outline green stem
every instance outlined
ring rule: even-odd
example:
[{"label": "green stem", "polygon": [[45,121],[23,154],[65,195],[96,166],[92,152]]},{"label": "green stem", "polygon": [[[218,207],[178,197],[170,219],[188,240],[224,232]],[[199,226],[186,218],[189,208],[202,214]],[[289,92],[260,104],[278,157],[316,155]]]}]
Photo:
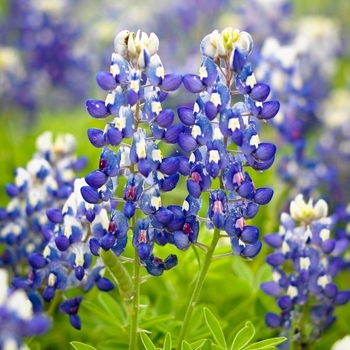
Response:
[{"label": "green stem", "polygon": [[181,350],[182,342],[185,338],[188,326],[192,316],[195,307],[198,301],[200,293],[202,289],[204,282],[206,276],[209,268],[212,261],[212,257],[219,239],[220,239],[220,230],[215,227],[213,238],[205,257],[204,261],[202,265],[193,291],[187,308],[185,316],[179,336],[176,349]]},{"label": "green stem", "polygon": [[131,323],[130,336],[129,346],[129,350],[137,350],[138,340],[138,322],[140,303],[140,266],[139,259],[137,253],[137,248],[135,248],[134,269],[134,273],[133,277],[134,281],[134,295],[132,301]]},{"label": "green stem", "polygon": [[299,336],[292,341],[292,349],[295,350],[307,350],[310,348],[311,344],[309,344],[307,330],[307,325],[310,309],[310,304],[308,301],[303,307],[302,305],[300,319],[299,317],[298,324]]}]

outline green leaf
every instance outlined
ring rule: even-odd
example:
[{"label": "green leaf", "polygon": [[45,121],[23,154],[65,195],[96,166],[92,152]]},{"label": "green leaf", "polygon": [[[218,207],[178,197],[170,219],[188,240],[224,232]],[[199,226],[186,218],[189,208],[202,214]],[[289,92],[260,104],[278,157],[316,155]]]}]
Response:
[{"label": "green leaf", "polygon": [[219,350],[225,350],[228,348],[223,348],[220,346],[216,344],[212,344],[211,347],[212,345],[212,349]]},{"label": "green leaf", "polygon": [[113,325],[118,328],[116,329],[121,329],[121,324],[120,326],[119,320],[117,320],[108,313],[107,313],[100,307],[94,303],[90,301],[87,300],[82,303],[82,308],[87,309],[96,318],[97,318],[104,323],[108,325],[114,324]]},{"label": "green leaf", "polygon": [[181,350],[194,350],[194,348],[192,348],[190,344],[185,341],[182,341],[182,343]]},{"label": "green leaf", "polygon": [[231,346],[231,350],[237,350],[241,349],[246,345],[248,344],[255,334],[255,329],[253,324],[249,321],[247,321],[244,327],[238,331]]},{"label": "green leaf", "polygon": [[191,342],[191,346],[193,349],[194,350],[200,349],[200,348],[206,340],[207,339],[201,339],[196,341],[192,343]]},{"label": "green leaf", "polygon": [[276,345],[280,344],[287,340],[287,338],[283,337],[274,337],[276,338],[272,338],[264,340],[251,344],[247,347],[244,348],[244,350],[251,350],[270,349],[274,349]]},{"label": "green leaf", "polygon": [[191,321],[188,327],[187,333],[190,335],[192,335],[203,323],[203,315],[202,308],[198,307],[196,308],[195,308],[192,316]]},{"label": "green leaf", "polygon": [[200,350],[212,350],[212,346],[213,344],[211,340],[207,339],[206,339],[200,348]]},{"label": "green leaf", "polygon": [[247,281],[252,288],[254,281],[254,275],[249,265],[249,262],[239,258],[236,258],[232,260],[232,262],[233,270],[236,276],[241,279]]},{"label": "green leaf", "polygon": [[117,300],[116,300],[109,294],[105,292],[102,292],[98,294],[98,299],[100,303],[106,311],[110,313],[116,321],[122,324],[124,324],[125,320],[125,315],[119,304]]},{"label": "green leaf", "polygon": [[227,347],[225,339],[222,328],[218,320],[217,319],[209,309],[205,308],[204,309],[204,316],[207,324],[210,329],[213,336],[215,340],[220,346],[220,347],[225,348]]},{"label": "green leaf", "polygon": [[169,333],[167,333],[165,339],[163,347],[163,350],[171,350],[172,345],[171,334]]},{"label": "green leaf", "polygon": [[156,350],[156,348],[152,341],[145,332],[141,332],[140,335],[141,335],[141,339],[143,344],[147,350]]},{"label": "green leaf", "polygon": [[89,345],[76,341],[73,341],[69,343],[77,350],[97,350],[97,349]]},{"label": "green leaf", "polygon": [[167,321],[171,321],[175,318],[174,317],[173,315],[161,315],[150,318],[148,318],[147,321],[140,322],[140,328],[143,329],[147,329],[151,328],[156,325],[159,324],[163,323]]},{"label": "green leaf", "polygon": [[260,286],[262,282],[268,281],[272,279],[272,272],[271,265],[270,267],[267,263],[263,263],[258,269],[255,274],[254,285],[253,287],[254,291],[260,290]]}]

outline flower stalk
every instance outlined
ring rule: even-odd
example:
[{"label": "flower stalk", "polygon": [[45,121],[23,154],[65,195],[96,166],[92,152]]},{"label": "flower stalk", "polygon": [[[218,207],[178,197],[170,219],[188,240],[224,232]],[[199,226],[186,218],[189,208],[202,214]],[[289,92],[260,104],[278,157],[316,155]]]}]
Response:
[{"label": "flower stalk", "polygon": [[195,286],[191,295],[189,301],[185,316],[180,333],[178,339],[176,350],[181,350],[183,340],[185,340],[187,329],[191,319],[194,309],[197,304],[206,276],[212,261],[212,259],[215,249],[220,238],[220,230],[215,227],[213,236],[212,241],[207,252],[199,273]]}]

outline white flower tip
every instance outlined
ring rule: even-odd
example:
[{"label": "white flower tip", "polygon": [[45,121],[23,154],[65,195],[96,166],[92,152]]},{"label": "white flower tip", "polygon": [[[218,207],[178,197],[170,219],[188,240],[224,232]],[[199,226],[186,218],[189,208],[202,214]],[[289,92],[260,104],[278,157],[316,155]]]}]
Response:
[{"label": "white flower tip", "polygon": [[313,209],[314,213],[314,218],[316,219],[320,219],[328,216],[328,206],[325,200],[321,199],[319,200],[318,200]]},{"label": "white flower tip", "polygon": [[251,36],[248,32],[242,31],[239,36],[238,45],[242,47],[248,54],[252,51],[253,47],[253,40]]},{"label": "white flower tip", "polygon": [[350,335],[346,335],[345,337],[335,342],[332,347],[331,350],[341,350],[350,349]]},{"label": "white flower tip", "polygon": [[295,198],[290,205],[290,214],[292,218],[296,221],[303,221],[318,220],[327,217],[328,213],[328,206],[326,202],[322,199],[318,200],[314,206],[312,198],[310,198],[307,204],[304,200],[302,194],[298,194]]},{"label": "white flower tip", "polygon": [[151,56],[152,56],[158,51],[159,45],[159,40],[156,34],[152,32],[149,37],[148,41],[148,45],[147,46]]},{"label": "white flower tip", "polygon": [[127,41],[130,34],[131,33],[127,30],[124,30],[117,34],[114,41],[114,46],[115,52],[119,54],[124,57],[126,55],[127,51]]}]

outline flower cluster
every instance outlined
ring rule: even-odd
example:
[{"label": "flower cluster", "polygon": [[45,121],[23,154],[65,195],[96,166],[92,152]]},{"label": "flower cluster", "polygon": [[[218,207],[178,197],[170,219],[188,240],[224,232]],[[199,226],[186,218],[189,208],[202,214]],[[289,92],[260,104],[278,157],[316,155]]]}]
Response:
[{"label": "flower cluster", "polygon": [[[57,291],[64,292],[71,288],[79,286],[86,292],[96,285],[101,291],[108,291],[114,289],[114,284],[108,279],[103,276],[105,267],[101,259],[92,260],[93,240],[90,235],[99,237],[104,234],[102,225],[108,221],[106,208],[101,205],[91,205],[85,202],[80,193],[81,187],[86,185],[85,179],[76,179],[74,183],[74,189],[63,206],[47,209],[46,214],[50,224],[46,228],[46,245],[43,250],[34,252],[29,255],[29,263],[32,269],[31,273],[25,278],[17,278],[13,279],[13,285],[24,289],[29,292],[36,293],[36,289],[43,288],[42,297],[47,302],[51,302],[55,296]],[[64,301],[60,304],[60,312],[69,314],[71,323],[76,329],[81,329],[81,322],[77,313],[82,300],[82,296],[77,296]],[[41,299],[36,301],[40,305]]]},{"label": "flower cluster", "polygon": [[[198,74],[166,74],[160,58],[157,53],[159,43],[156,34],[122,31],[115,38],[110,71],[97,73],[96,80],[102,89],[108,91],[106,101],[91,99],[86,102],[87,112],[96,119],[112,117],[104,129],[90,128],[87,133],[91,144],[101,150],[98,169],[92,171],[83,179],[76,179],[64,205],[52,202],[51,208],[44,210],[49,222],[39,227],[46,238],[42,250],[35,249],[29,256],[31,271],[26,278],[18,277],[13,280],[13,285],[35,295],[35,308],[43,306],[36,290],[43,288],[42,297],[47,302],[52,301],[58,291],[62,293],[77,285],[87,292],[95,285],[104,292],[114,288],[114,284],[104,276],[105,264],[100,253],[110,251],[119,257],[127,246],[129,229],[132,233],[132,243],[139,263],[144,266],[150,275],[158,276],[177,265],[177,257],[173,253],[163,260],[155,255],[154,245],[172,244],[182,251],[197,243],[201,221],[205,221],[209,228],[225,231],[230,238],[233,254],[249,259],[255,257],[260,252],[259,229],[244,222],[256,215],[259,206],[269,203],[273,193],[271,188],[256,188],[248,172],[243,170],[247,166],[259,171],[267,169],[273,164],[276,148],[273,144],[260,142],[256,121],[272,119],[279,110],[278,101],[267,101],[269,90],[268,85],[256,83],[248,56],[252,48],[252,39],[248,33],[228,28],[221,33],[215,31],[203,39],[201,46],[203,61]],[[176,112],[165,106],[168,94],[179,89],[183,83],[188,92],[198,94],[194,107],[179,106]],[[69,315],[71,324],[80,330],[81,324],[78,312],[82,297],[76,296],[60,303],[60,311]],[[163,205],[164,197],[178,186],[181,175],[186,183],[187,193],[176,193],[168,205]],[[244,94],[244,101],[233,104],[230,96]],[[207,218],[198,217],[203,204],[207,200]],[[18,186],[9,186],[8,191],[16,195]],[[44,179],[46,168],[40,168]],[[41,210],[47,205],[39,205]]]},{"label": "flower cluster", "polygon": [[0,292],[0,349],[23,349],[23,339],[32,336],[38,336],[44,334],[50,327],[51,323],[50,319],[39,312],[34,311],[30,299],[28,299],[27,295],[23,290],[19,289],[14,290],[8,286],[8,272],[4,269],[0,269],[0,283],[1,287]]},{"label": "flower cluster", "polygon": [[[188,91],[199,95],[193,108],[181,107],[177,110],[179,118],[186,128],[178,137],[178,143],[183,152],[190,153],[189,164],[190,169],[187,181],[187,188],[190,195],[195,198],[200,198],[203,192],[209,192],[208,218],[211,222],[208,226],[223,230],[230,236],[233,254],[252,259],[260,250],[261,244],[258,239],[259,231],[256,227],[245,224],[245,219],[251,219],[256,215],[259,205],[268,204],[274,192],[269,188],[260,188],[256,189],[251,177],[244,167],[250,167],[255,170],[260,171],[268,169],[274,163],[276,148],[274,144],[260,141],[258,133],[257,120],[266,121],[272,119],[279,111],[279,102],[267,100],[270,90],[268,85],[256,82],[252,66],[248,59],[253,47],[252,37],[246,32],[227,28],[222,32],[215,31],[205,37],[200,46],[203,59],[198,75],[188,74],[183,77],[183,84]],[[244,101],[233,103],[233,96],[244,95]],[[218,178],[220,185],[215,188],[215,182]]]},{"label": "flower cluster", "polygon": [[43,250],[49,239],[49,232],[52,226],[46,215],[46,209],[54,206],[61,207],[72,191],[76,173],[84,167],[87,160],[83,157],[78,158],[75,156],[76,142],[73,136],[69,134],[59,135],[53,143],[51,132],[46,132],[37,138],[36,145],[37,150],[33,157],[28,163],[26,167],[20,167],[16,169],[15,179],[14,183],[6,185],[6,192],[11,199],[5,208],[0,208],[0,244],[4,245],[0,258],[0,266],[4,266],[12,269],[14,276],[22,276],[28,272],[21,263],[26,262],[29,254]]},{"label": "flower cluster", "polygon": [[314,206],[311,199],[306,203],[301,194],[290,203],[290,214],[282,213],[280,231],[276,233],[266,235],[263,240],[276,251],[266,257],[267,263],[273,267],[273,281],[263,283],[261,287],[266,294],[276,297],[278,306],[281,310],[279,315],[269,312],[266,316],[266,322],[269,327],[276,328],[281,327],[287,331],[292,330],[295,341],[311,343],[318,339],[323,330],[329,326],[335,321],[334,310],[336,306],[343,305],[350,300],[350,291],[339,291],[334,279],[339,271],[339,258],[347,248],[348,242],[346,238],[336,239],[331,237],[331,231],[336,223],[336,216],[327,216],[328,206],[324,200],[318,200]]},{"label": "flower cluster", "polygon": [[[125,235],[127,227],[126,221],[135,218],[137,208],[143,216],[138,218],[133,229],[133,244],[137,249],[140,260],[151,274],[160,274],[164,268],[172,267],[177,262],[172,256],[156,269],[153,251],[154,242],[161,245],[169,243],[182,250],[197,242],[200,225],[198,215],[203,199],[202,194],[210,193],[207,217],[210,226],[226,231],[231,238],[233,253],[249,258],[253,257],[260,251],[259,230],[255,227],[245,225],[245,219],[254,217],[259,205],[269,203],[273,192],[270,188],[256,189],[250,175],[242,169],[245,165],[257,170],[266,170],[273,164],[276,148],[273,144],[260,142],[255,121],[250,119],[270,120],[277,114],[280,104],[276,101],[265,101],[269,94],[269,86],[256,83],[253,71],[248,59],[253,43],[248,33],[228,28],[221,33],[215,31],[204,38],[201,44],[203,61],[198,74],[166,74],[158,54],[158,38],[153,34],[122,32],[117,35],[115,41],[115,51],[112,55],[110,72],[100,72],[95,76],[100,88],[109,91],[106,100],[87,100],[87,110],[91,116],[99,119],[114,115],[114,119],[106,124],[104,130],[92,128],[88,130],[89,139],[94,146],[102,148],[99,167],[85,177],[89,186],[82,187],[82,195],[87,202],[96,203],[107,201],[122,203],[122,208],[111,216],[106,236],[100,238],[98,244],[106,250],[119,244],[119,239]],[[199,95],[193,108],[181,106],[177,109],[178,122],[174,110],[163,107],[169,92],[177,90],[182,83],[188,91]],[[172,191],[178,184],[180,176],[186,177],[188,195],[181,206],[174,204],[163,207],[161,194]],[[163,156],[166,144],[177,147],[178,154]],[[231,105],[233,95],[244,94],[244,101]],[[121,194],[117,194],[121,182],[125,183]],[[221,183],[216,189],[213,184],[217,178]],[[114,228],[126,227],[122,232]],[[131,142],[123,141],[132,137]]]}]

